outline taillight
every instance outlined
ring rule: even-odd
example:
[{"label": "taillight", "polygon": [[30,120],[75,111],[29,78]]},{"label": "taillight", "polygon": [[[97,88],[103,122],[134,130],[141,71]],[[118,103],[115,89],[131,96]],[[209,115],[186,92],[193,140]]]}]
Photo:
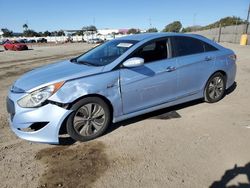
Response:
[{"label": "taillight", "polygon": [[230,55],[229,58],[235,61],[236,61],[237,57],[236,54],[232,54],[234,55]]}]

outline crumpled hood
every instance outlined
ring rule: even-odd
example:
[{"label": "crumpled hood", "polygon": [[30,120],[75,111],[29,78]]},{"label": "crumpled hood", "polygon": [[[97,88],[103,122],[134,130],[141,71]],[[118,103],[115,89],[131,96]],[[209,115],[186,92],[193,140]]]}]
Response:
[{"label": "crumpled hood", "polygon": [[91,75],[101,73],[103,68],[104,67],[97,67],[80,64],[76,64],[71,62],[67,60],[67,61],[60,62],[58,63],[52,64],[35,69],[27,73],[22,76],[15,82],[14,87],[26,91],[26,92],[37,88],[52,84],[57,82],[64,81],[77,78]]}]

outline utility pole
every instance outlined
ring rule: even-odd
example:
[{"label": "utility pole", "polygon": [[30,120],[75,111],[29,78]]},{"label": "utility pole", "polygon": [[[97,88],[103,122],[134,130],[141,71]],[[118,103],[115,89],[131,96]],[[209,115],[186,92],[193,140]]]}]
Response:
[{"label": "utility pole", "polygon": [[247,21],[246,25],[246,29],[245,33],[247,34],[249,24],[249,20],[250,10],[250,2],[249,5],[247,17],[246,21]]},{"label": "utility pole", "polygon": [[222,24],[220,22],[219,26],[219,30],[218,43],[220,43],[221,38],[221,34]]},{"label": "utility pole", "polygon": [[149,28],[152,28],[152,24],[151,17],[149,19]]}]

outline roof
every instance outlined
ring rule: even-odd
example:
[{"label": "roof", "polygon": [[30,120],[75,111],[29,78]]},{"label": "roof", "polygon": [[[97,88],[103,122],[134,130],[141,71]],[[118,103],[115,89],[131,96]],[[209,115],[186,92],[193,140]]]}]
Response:
[{"label": "roof", "polygon": [[165,32],[161,32],[159,33],[148,33],[138,34],[130,35],[123,37],[117,39],[128,40],[132,40],[141,41],[146,39],[149,40],[162,37],[173,36],[191,36],[197,38],[206,38],[198,35],[192,34],[177,33]]},{"label": "roof", "polygon": [[162,35],[163,34],[157,33],[145,33],[141,34],[136,34],[130,35],[123,37],[122,37],[118,39],[129,40],[134,40],[141,41],[145,39],[153,38],[157,37],[156,38]]},{"label": "roof", "polygon": [[194,34],[178,33],[164,32],[160,32],[162,33],[149,33],[137,34],[125,36],[126,37],[116,38],[119,40],[132,40],[139,41],[148,40],[152,40],[163,37],[174,36],[183,36],[192,37],[203,41],[213,45],[218,48],[221,49],[222,47],[220,45],[213,41],[201,35]]},{"label": "roof", "polygon": [[122,37],[118,39],[129,40],[134,40],[141,41],[147,39],[152,39],[161,37],[174,36],[187,35],[185,34],[177,33],[165,32],[162,32],[158,33],[146,33],[138,34],[130,35],[123,37]]}]

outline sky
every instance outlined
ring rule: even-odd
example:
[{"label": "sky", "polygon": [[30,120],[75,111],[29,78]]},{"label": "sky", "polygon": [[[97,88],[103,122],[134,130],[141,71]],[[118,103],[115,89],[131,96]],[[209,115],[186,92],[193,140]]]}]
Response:
[{"label": "sky", "polygon": [[206,25],[214,22],[223,17],[230,16],[237,16],[246,19],[250,0],[152,0],[97,0],[92,0],[88,1],[84,0],[45,0],[41,1],[31,0],[0,0],[0,28],[7,28],[16,32],[23,32],[23,24],[27,23],[30,29],[37,31],[43,31],[47,30],[51,31],[63,29],[67,30],[80,29],[84,26],[91,25],[95,25],[98,29],[111,28],[117,29],[128,28],[135,28],[146,29],[150,27],[155,27],[159,30],[163,30],[164,26],[179,19],[184,27],[195,25]]}]

